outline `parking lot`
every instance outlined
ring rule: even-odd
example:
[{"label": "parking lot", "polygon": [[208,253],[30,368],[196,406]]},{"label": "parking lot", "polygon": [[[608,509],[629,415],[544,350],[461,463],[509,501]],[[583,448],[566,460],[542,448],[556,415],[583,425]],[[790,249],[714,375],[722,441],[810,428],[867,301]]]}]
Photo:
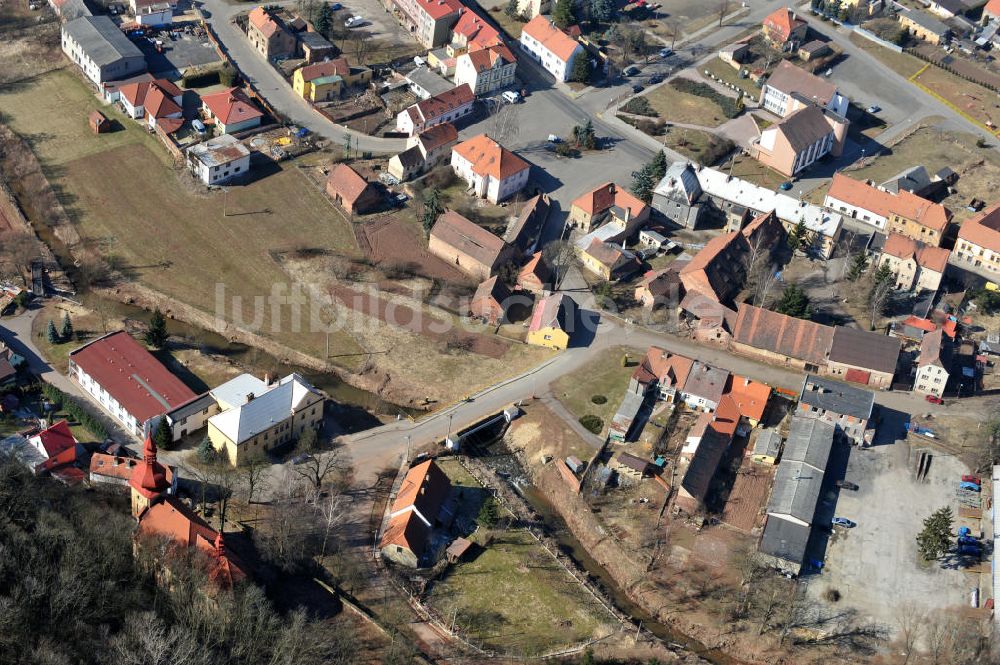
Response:
[{"label": "parking lot", "polygon": [[172,79],[179,79],[188,68],[206,66],[221,62],[219,55],[207,37],[187,34],[183,32],[177,33],[176,39],[171,39],[164,31],[153,38],[163,41],[163,53],[158,53],[155,46],[148,38],[135,38],[135,43],[145,55],[149,71]]},{"label": "parking lot", "polygon": [[[944,567],[939,561],[926,565],[919,561],[915,540],[924,518],[943,506],[951,506],[956,515],[956,527],[973,523],[958,519],[958,506],[953,493],[966,467],[956,457],[932,452],[916,442],[904,440],[863,450],[852,448],[844,477],[860,487],[857,491],[825,489],[817,516],[817,524],[833,515],[848,518],[858,524],[850,529],[837,527],[826,545],[825,566],[821,574],[808,578],[807,591],[817,603],[828,604],[823,595],[830,589],[838,590],[841,597],[837,609],[854,608],[860,613],[860,619],[882,624],[893,633],[899,629],[899,612],[921,612],[968,604],[971,588],[979,584],[979,574],[956,567]],[[921,451],[934,455],[925,479],[918,482],[916,472]]]}]

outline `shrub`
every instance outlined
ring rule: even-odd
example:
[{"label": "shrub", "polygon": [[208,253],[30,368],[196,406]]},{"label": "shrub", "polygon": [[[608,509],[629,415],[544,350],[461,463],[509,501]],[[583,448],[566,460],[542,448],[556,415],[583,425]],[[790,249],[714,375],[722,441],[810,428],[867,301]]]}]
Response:
[{"label": "shrub", "polygon": [[603,423],[602,419],[595,415],[591,414],[587,414],[579,419],[580,424],[589,431],[595,434],[599,434],[603,428]]},{"label": "shrub", "polygon": [[218,79],[220,84],[227,87],[231,87],[235,85],[237,78],[237,73],[234,67],[227,62],[218,72]]},{"label": "shrub", "polygon": [[731,153],[736,147],[734,143],[729,139],[713,136],[713,137],[700,156],[700,161],[706,165],[712,165]]},{"label": "shrub", "polygon": [[636,115],[640,115],[652,117],[657,117],[658,113],[653,109],[646,97],[635,97],[631,99],[622,107],[624,111]]},{"label": "shrub", "polygon": [[708,84],[685,78],[671,80],[670,85],[678,91],[706,98],[718,105],[726,118],[736,118],[743,110],[743,105],[741,99],[734,99],[720,93]]},{"label": "shrub", "polygon": [[221,71],[217,70],[203,70],[190,72],[183,77],[181,81],[183,87],[188,88],[192,88],[205,87],[217,84],[221,82]]},{"label": "shrub", "polygon": [[826,600],[830,602],[838,602],[841,598],[841,594],[838,589],[832,588],[827,588],[823,595]]},{"label": "shrub", "polygon": [[602,405],[607,403],[607,397],[603,395],[595,395],[591,397],[591,402],[596,405]]}]

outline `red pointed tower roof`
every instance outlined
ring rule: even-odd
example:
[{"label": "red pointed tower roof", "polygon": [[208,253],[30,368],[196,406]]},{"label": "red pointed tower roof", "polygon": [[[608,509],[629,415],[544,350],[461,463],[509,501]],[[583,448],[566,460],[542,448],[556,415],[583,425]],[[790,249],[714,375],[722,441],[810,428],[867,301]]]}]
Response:
[{"label": "red pointed tower roof", "polygon": [[144,446],[143,461],[135,467],[129,480],[129,485],[145,497],[151,499],[162,494],[170,487],[170,483],[167,479],[167,469],[157,461],[157,449],[150,435],[147,435]]}]

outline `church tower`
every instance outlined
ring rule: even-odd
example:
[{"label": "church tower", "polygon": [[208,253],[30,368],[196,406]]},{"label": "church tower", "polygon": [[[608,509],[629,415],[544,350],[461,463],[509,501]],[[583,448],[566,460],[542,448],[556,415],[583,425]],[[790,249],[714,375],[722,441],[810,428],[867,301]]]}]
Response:
[{"label": "church tower", "polygon": [[143,461],[133,469],[129,482],[131,490],[131,503],[133,516],[138,518],[149,505],[170,488],[170,483],[167,479],[167,472],[164,466],[157,461],[157,450],[155,444],[152,440],[151,435],[147,435],[144,445]]}]

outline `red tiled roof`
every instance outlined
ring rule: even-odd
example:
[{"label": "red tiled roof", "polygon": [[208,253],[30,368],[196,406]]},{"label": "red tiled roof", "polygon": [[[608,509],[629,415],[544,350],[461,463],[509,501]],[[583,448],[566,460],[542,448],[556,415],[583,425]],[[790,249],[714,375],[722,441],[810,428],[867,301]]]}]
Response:
[{"label": "red tiled roof", "polygon": [[790,8],[786,7],[776,10],[765,18],[763,22],[764,26],[778,35],[784,40],[788,39],[795,28],[805,24],[805,22],[800,19],[794,14]]},{"label": "red tiled roof", "polygon": [[982,14],[996,17],[1000,17],[1000,0],[989,0],[985,6]]},{"label": "red tiled roof", "polygon": [[911,220],[936,231],[943,231],[951,218],[951,213],[945,207],[922,198],[906,190],[902,190],[896,195],[883,191],[864,182],[855,180],[841,173],[835,173],[827,196],[888,218],[892,213]]},{"label": "red tiled roof", "polygon": [[504,44],[483,49],[472,51],[466,54],[473,66],[474,70],[478,73],[488,70],[500,64],[517,62],[508,48]]},{"label": "red tiled roof", "polygon": [[530,167],[528,163],[490,138],[485,134],[481,134],[454,146],[453,151],[471,163],[471,168],[473,172],[481,176],[489,176],[498,180],[503,180],[513,176]]},{"label": "red tiled roof", "polygon": [[943,273],[946,267],[950,251],[946,249],[921,243],[906,236],[896,233],[889,233],[883,248],[883,253],[902,260],[909,260],[912,256],[919,267]]},{"label": "red tiled roof", "polygon": [[1000,202],[985,210],[978,215],[965,221],[959,229],[958,238],[974,245],[1000,253]]},{"label": "red tiled roof", "polygon": [[446,122],[434,126],[417,134],[417,139],[422,146],[425,152],[429,153],[444,145],[457,141],[458,137],[458,132],[452,123]]},{"label": "red tiled roof", "polygon": [[77,441],[70,429],[69,423],[65,420],[61,420],[35,435],[38,437],[47,457],[54,457],[71,448],[75,448]]},{"label": "red tiled roof", "polygon": [[335,74],[344,78],[350,74],[350,66],[346,58],[342,57],[305,66],[298,71],[305,82],[309,82],[315,79],[330,76]]},{"label": "red tiled roof", "polygon": [[417,0],[417,3],[424,12],[434,20],[439,20],[454,13],[459,12],[464,8],[459,0]]},{"label": "red tiled roof", "polygon": [[910,315],[909,317],[902,321],[902,325],[908,326],[922,330],[926,332],[932,332],[937,330],[937,325],[928,319],[918,317],[914,315]]},{"label": "red tiled roof", "polygon": [[255,107],[242,91],[235,87],[227,90],[201,97],[204,106],[223,124],[231,124],[255,118],[263,117],[263,113]]},{"label": "red tiled roof", "polygon": [[407,109],[413,119],[418,122],[433,120],[465,105],[470,104],[475,100],[475,96],[471,88],[467,83],[452,89],[418,102]]},{"label": "red tiled roof", "polygon": [[738,307],[738,315],[733,331],[734,342],[814,364],[825,363],[833,342],[833,328],[814,322],[792,317],[768,310],[741,303]]},{"label": "red tiled roof", "polygon": [[522,34],[526,34],[539,42],[558,59],[567,63],[580,44],[575,40],[555,26],[549,19],[542,15],[536,16],[523,27]]},{"label": "red tiled roof", "polygon": [[540,251],[535,253],[532,257],[521,269],[518,275],[517,282],[519,285],[523,282],[531,282],[533,286],[542,285],[547,282],[551,275],[550,269],[541,252]]},{"label": "red tiled roof", "polygon": [[634,218],[648,209],[647,205],[622,187],[612,182],[607,182],[584,194],[573,201],[571,205],[590,215],[599,215],[613,206],[617,206],[623,209],[628,209]]},{"label": "red tiled roof", "polygon": [[100,453],[93,453],[91,457],[89,469],[91,473],[99,475],[118,479],[127,482],[130,478],[134,469],[140,461],[133,458]]},{"label": "red tiled roof", "polygon": [[119,331],[104,336],[70,353],[69,359],[85,372],[105,390],[130,414],[142,423],[171,409],[195,397],[193,392],[125,331]]},{"label": "red tiled roof", "polygon": [[133,489],[149,499],[155,498],[167,490],[171,483],[167,479],[167,469],[157,461],[157,448],[148,434],[144,444],[144,452],[143,459],[133,470],[128,482]]},{"label": "red tiled roof", "polygon": [[506,245],[502,239],[479,226],[456,212],[449,210],[440,216],[431,231],[431,235],[447,245],[459,250],[487,266],[492,266]]},{"label": "red tiled roof", "polygon": [[168,116],[182,113],[182,108],[159,87],[153,86],[147,95],[144,107],[147,115],[156,119],[165,118]]},{"label": "red tiled roof", "polygon": [[743,238],[739,232],[733,231],[715,237],[709,240],[701,250],[697,252],[687,265],[682,269],[680,274],[684,275],[709,268],[712,263],[726,250],[731,243]]},{"label": "red tiled roof", "polygon": [[460,17],[452,29],[453,35],[462,37],[466,42],[470,51],[482,49],[497,45],[503,45],[503,41],[498,31],[473,11],[466,7],[462,9]]},{"label": "red tiled roof", "polygon": [[161,94],[171,98],[183,96],[183,91],[170,81],[162,78],[149,81],[139,81],[126,84],[121,87],[119,91],[121,96],[125,98],[131,106],[143,106],[149,93],[155,90],[159,89]]},{"label": "red tiled roof", "polygon": [[364,178],[348,165],[342,163],[336,165],[327,180],[327,190],[339,193],[346,203],[352,204],[358,200],[365,192],[369,184]]},{"label": "red tiled roof", "polygon": [[652,346],[648,349],[644,358],[633,373],[632,378],[641,384],[647,384],[655,380],[662,384],[677,387],[683,387],[694,362],[691,358],[669,352],[659,347]]},{"label": "red tiled roof", "polygon": [[276,33],[282,28],[264,7],[255,7],[249,14],[249,23],[259,30],[264,36],[269,38]]},{"label": "red tiled roof", "polygon": [[529,332],[536,332],[545,328],[553,328],[562,329],[565,312],[565,303],[568,298],[564,293],[554,293],[543,298],[535,303],[529,328]]},{"label": "red tiled roof", "polygon": [[402,482],[390,511],[391,517],[381,540],[380,547],[395,545],[403,546],[418,555],[422,552],[429,530],[424,520],[431,523],[437,518],[451,487],[449,479],[431,459],[411,468]]},{"label": "red tiled roof", "polygon": [[762,417],[768,402],[772,389],[765,383],[754,381],[746,377],[733,375],[728,396],[732,398],[741,415],[750,419],[759,421]]}]

